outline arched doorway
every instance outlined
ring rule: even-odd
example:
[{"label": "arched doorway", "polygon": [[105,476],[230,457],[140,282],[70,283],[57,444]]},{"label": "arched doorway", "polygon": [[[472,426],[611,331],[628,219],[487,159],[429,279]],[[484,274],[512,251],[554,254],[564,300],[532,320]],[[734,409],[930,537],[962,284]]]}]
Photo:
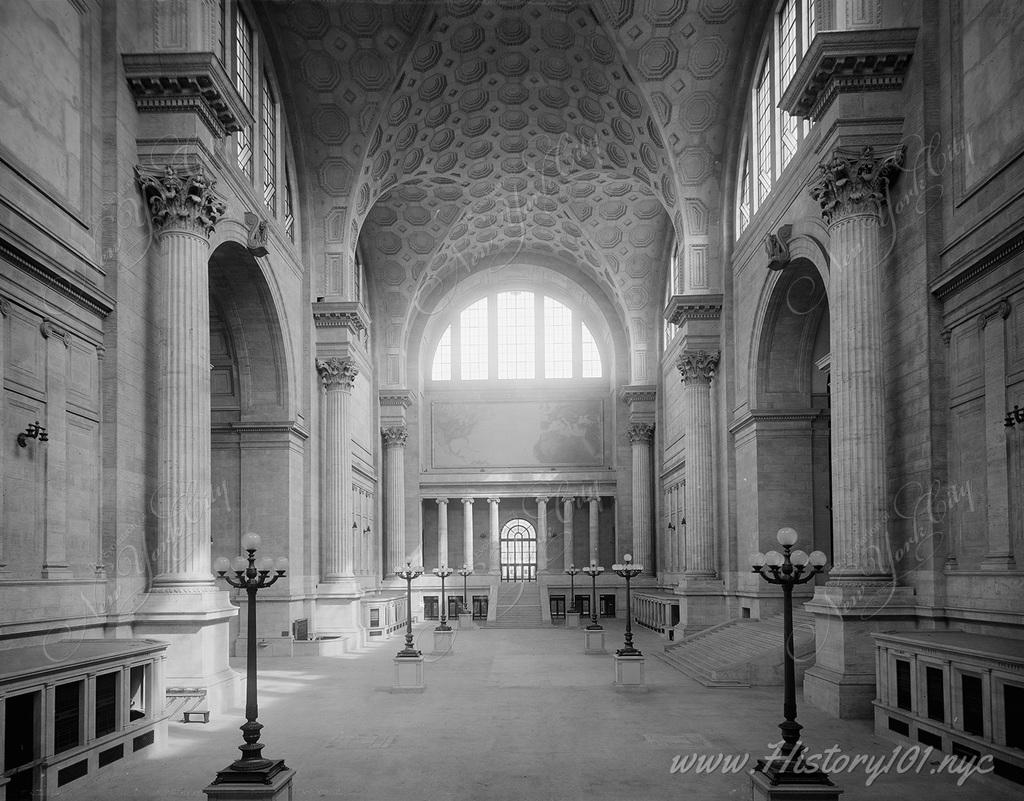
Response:
[{"label": "arched doorway", "polygon": [[500,553],[501,580],[507,582],[536,581],[537,557],[537,539],[536,530],[532,523],[524,519],[518,518],[508,521],[502,528],[499,541]]}]

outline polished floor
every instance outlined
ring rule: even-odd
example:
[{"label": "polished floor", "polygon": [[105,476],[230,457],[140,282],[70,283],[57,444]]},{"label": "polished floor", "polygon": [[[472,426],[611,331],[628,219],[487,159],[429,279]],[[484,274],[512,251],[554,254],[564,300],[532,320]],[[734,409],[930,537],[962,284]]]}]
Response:
[{"label": "polished floor", "polygon": [[[426,692],[419,694],[391,694],[392,658],[402,643],[400,636],[371,646],[362,652],[334,658],[264,658],[260,664],[260,719],[264,724],[265,757],[282,758],[295,770],[294,800],[422,801],[662,801],[679,798],[701,801],[750,798],[749,768],[776,742],[781,712],[781,688],[710,690],[681,675],[651,655],[646,659],[648,693],[625,693],[614,690],[612,650],[622,644],[622,624],[607,628],[608,655],[584,655],[582,632],[562,628],[459,631],[452,652],[432,657],[432,625],[416,627],[417,644],[425,653]],[[907,801],[984,798],[988,801],[1020,801],[1024,787],[993,776],[938,773],[940,756],[874,736],[868,721],[836,721],[801,703],[799,717],[809,749],[836,760],[873,757],[874,780],[863,767],[831,772],[846,801],[898,798]],[[78,801],[204,799],[202,788],[239,753],[241,709],[205,724],[170,723],[167,747],[123,766],[116,765],[66,786],[60,796]],[[692,764],[699,756],[717,760],[719,755],[741,763],[699,774]],[[665,643],[654,635],[640,630],[636,644],[650,655]]]}]

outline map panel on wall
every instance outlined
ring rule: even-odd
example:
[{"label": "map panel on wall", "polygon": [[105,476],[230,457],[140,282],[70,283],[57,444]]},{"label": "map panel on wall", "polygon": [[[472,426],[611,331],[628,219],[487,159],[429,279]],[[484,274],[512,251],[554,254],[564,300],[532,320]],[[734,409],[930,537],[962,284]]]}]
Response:
[{"label": "map panel on wall", "polygon": [[492,467],[497,468],[599,467],[605,464],[604,403],[599,399],[571,399],[552,402],[527,401],[453,402],[437,401],[431,404],[431,463],[434,468]]}]

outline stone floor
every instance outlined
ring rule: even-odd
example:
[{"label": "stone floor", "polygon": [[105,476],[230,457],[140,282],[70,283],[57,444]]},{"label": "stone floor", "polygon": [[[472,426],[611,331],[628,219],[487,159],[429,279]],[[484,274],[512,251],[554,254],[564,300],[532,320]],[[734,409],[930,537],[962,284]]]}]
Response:
[{"label": "stone floor", "polygon": [[[641,629],[636,644],[647,653],[648,693],[615,692],[612,655],[584,655],[582,632],[555,628],[524,630],[473,630],[457,633],[452,653],[431,657],[431,625],[416,629],[417,644],[425,653],[426,692],[419,694],[390,694],[393,656],[402,644],[401,636],[370,646],[362,652],[334,658],[264,658],[260,664],[260,720],[264,725],[265,757],[282,758],[295,770],[294,801],[326,800],[391,801],[402,798],[430,801],[574,801],[662,801],[678,797],[699,801],[750,797],[749,767],[776,741],[782,706],[780,688],[709,690],[678,673],[650,654],[665,642]],[[242,709],[204,724],[170,723],[167,747],[121,767],[114,765],[65,787],[61,797],[79,801],[205,799],[201,789],[238,754]],[[965,778],[934,773],[940,754],[922,760],[915,749],[902,748],[890,770],[869,783],[864,770],[832,772],[833,780],[844,789],[843,801],[884,798],[911,801],[982,798],[988,801],[1021,801],[1024,788],[998,777],[976,774]],[[865,754],[889,759],[897,744],[874,735],[868,721],[836,721],[802,703],[799,716],[810,751],[818,753],[839,745],[832,758]],[[721,755],[750,761],[736,772],[672,771],[676,759]],[[611,624],[606,638],[609,651],[621,646],[622,628]]]}]

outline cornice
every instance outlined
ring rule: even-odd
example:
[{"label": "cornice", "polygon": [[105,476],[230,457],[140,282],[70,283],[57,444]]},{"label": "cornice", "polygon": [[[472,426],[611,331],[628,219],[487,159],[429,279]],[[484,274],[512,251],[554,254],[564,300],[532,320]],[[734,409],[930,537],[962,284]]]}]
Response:
[{"label": "cornice", "polygon": [[625,403],[630,404],[637,402],[651,402],[656,401],[657,393],[655,385],[631,385],[623,388],[620,392],[620,397]]},{"label": "cornice", "polygon": [[412,392],[406,389],[382,389],[378,391],[379,405],[382,407],[396,407],[409,408],[412,403]]},{"label": "cornice", "polygon": [[226,71],[212,52],[190,52],[186,53],[127,53],[122,56],[126,78],[139,111],[165,112],[194,111],[202,120],[214,136],[224,137],[254,123],[254,116],[245,106]]},{"label": "cornice", "polygon": [[788,422],[800,421],[807,422],[828,418],[829,412],[828,408],[813,409],[772,409],[748,410],[739,417],[735,419],[729,427],[729,432],[734,434],[753,424],[759,423]]},{"label": "cornice", "polygon": [[680,325],[692,320],[715,321],[720,320],[723,301],[723,294],[690,294],[671,296],[664,312],[664,318],[674,325]]},{"label": "cornice", "polygon": [[292,434],[304,440],[309,438],[309,432],[307,428],[293,421],[263,421],[233,421],[225,423],[215,423],[210,427],[215,431],[227,431],[241,433],[263,433]]},{"label": "cornice", "polygon": [[917,39],[917,28],[899,28],[846,31],[822,31],[817,33],[781,99],[780,107],[792,115],[817,121],[822,117],[838,94],[896,90],[901,89]]},{"label": "cornice", "polygon": [[316,328],[346,328],[354,332],[359,333],[367,331],[371,321],[362,304],[356,301],[322,301],[313,303],[313,320]]},{"label": "cornice", "polygon": [[100,317],[106,317],[115,307],[115,300],[94,286],[76,283],[71,276],[64,274],[32,257],[16,247],[10,241],[0,238],[0,258],[10,263],[47,287],[64,296],[87,311]]},{"label": "cornice", "polygon": [[[964,259],[937,279],[931,286],[931,292],[939,300],[943,302],[956,293],[979,279],[983,275],[1024,250],[1024,228],[1008,238],[997,243],[974,260]],[[971,253],[972,259],[977,253]]]}]

